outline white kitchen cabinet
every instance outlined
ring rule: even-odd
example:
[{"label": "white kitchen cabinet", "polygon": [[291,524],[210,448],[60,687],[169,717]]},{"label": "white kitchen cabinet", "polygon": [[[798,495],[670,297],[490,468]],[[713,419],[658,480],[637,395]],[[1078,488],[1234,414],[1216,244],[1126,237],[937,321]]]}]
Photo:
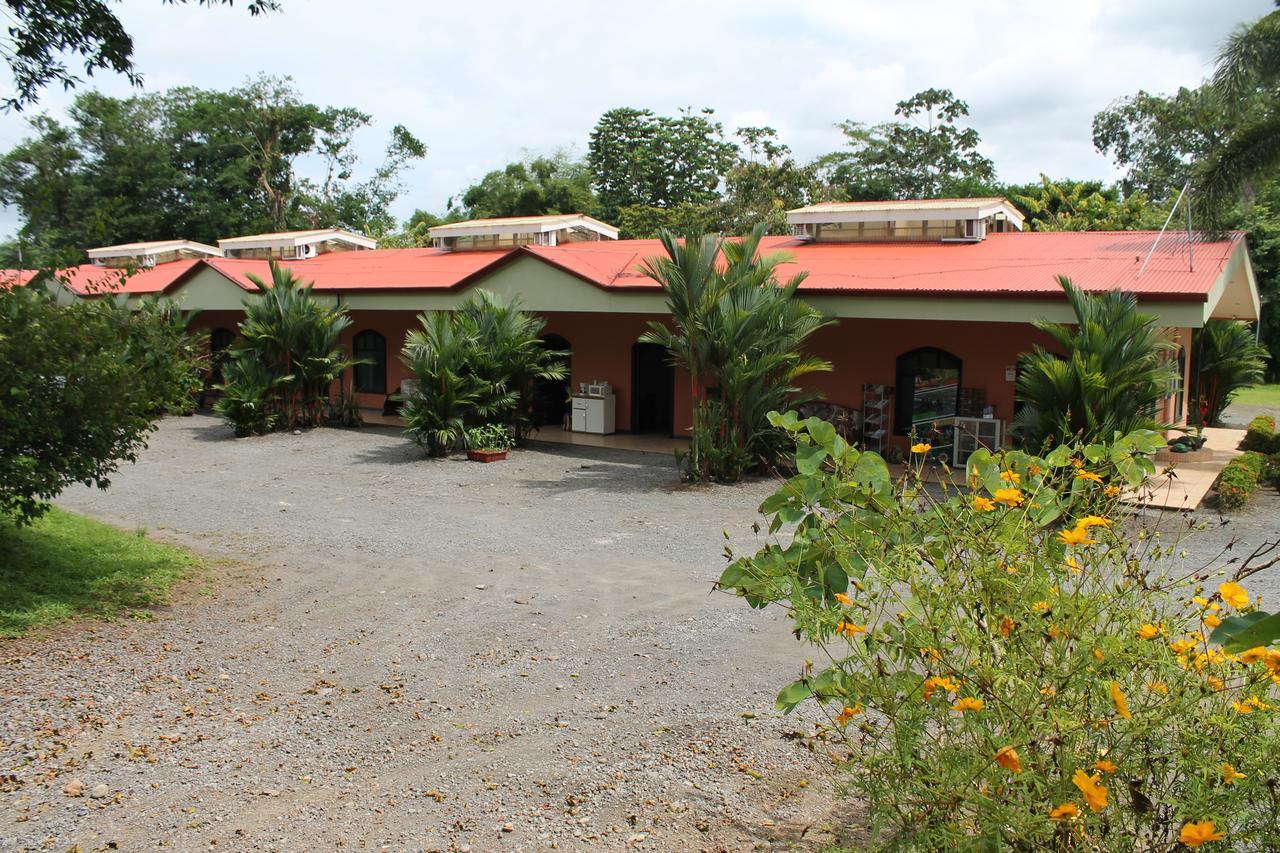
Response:
[{"label": "white kitchen cabinet", "polygon": [[572,400],[572,431],[579,432],[601,434],[611,434],[615,432],[616,395],[609,394],[601,397],[574,396]]}]

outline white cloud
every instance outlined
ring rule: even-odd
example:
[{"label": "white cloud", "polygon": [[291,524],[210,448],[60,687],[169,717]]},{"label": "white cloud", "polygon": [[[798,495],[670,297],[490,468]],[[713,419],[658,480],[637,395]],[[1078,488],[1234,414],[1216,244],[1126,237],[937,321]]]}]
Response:
[{"label": "white cloud", "polygon": [[[320,103],[356,106],[374,115],[376,124],[358,139],[367,166],[378,161],[391,125],[403,123],[428,144],[430,156],[410,173],[396,212],[405,216],[416,207],[438,210],[468,183],[524,153],[572,145],[585,152],[588,134],[601,111],[626,104],[670,112],[682,106],[713,106],[729,128],[768,121],[800,157],[816,156],[841,144],[833,123],[845,119],[872,122],[889,119],[895,102],[927,87],[949,87],[972,106],[972,120],[1004,180],[1030,180],[1042,171],[1054,176],[1113,176],[1112,168],[1091,146],[1090,123],[1095,111],[1136,90],[1167,91],[1202,80],[1223,37],[1237,25],[1271,11],[1270,0],[1219,0],[1215,3],[1100,0],[1081,2],[836,2],[832,0],[582,3],[546,14],[527,3],[444,4],[371,0],[356,5],[329,0],[282,0],[283,13],[252,19],[240,3],[230,9],[164,5],[155,0],[126,0],[117,8],[135,40],[137,61],[150,91],[176,85],[228,88],[259,72],[292,75],[305,97]],[[0,146],[10,146],[24,135],[22,116],[0,115]],[[111,94],[128,94],[124,81],[106,75],[93,81]],[[71,96],[50,90],[43,106],[57,114]],[[0,230],[13,230],[13,214]]]}]

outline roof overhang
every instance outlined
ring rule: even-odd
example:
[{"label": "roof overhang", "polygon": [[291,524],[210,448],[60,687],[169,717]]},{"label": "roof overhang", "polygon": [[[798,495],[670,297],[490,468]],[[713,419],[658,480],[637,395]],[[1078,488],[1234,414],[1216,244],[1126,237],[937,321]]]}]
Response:
[{"label": "roof overhang", "polygon": [[1204,319],[1226,319],[1256,321],[1261,317],[1261,303],[1255,274],[1249,255],[1245,239],[1239,237],[1226,264],[1206,297],[1204,309]]},{"label": "roof overhang", "polygon": [[580,214],[482,219],[448,224],[430,228],[428,234],[431,239],[476,236],[510,237],[521,234],[544,233],[576,229],[589,231],[615,241],[619,233],[617,228],[588,216]]},{"label": "roof overhang", "polygon": [[252,235],[218,240],[219,248],[236,250],[266,248],[296,247],[327,242],[343,243],[367,249],[376,249],[378,241],[367,236],[339,229],[325,229],[319,230]]},{"label": "roof overhang", "polygon": [[221,257],[223,253],[221,249],[194,241],[176,240],[143,242],[95,248],[87,250],[88,257],[92,260],[126,257],[140,257],[158,255],[175,251],[185,251],[208,256]]},{"label": "roof overhang", "polygon": [[844,202],[822,203],[787,211],[787,223],[793,225],[896,221],[950,221],[1002,217],[1020,231],[1023,227],[1024,218],[1014,205],[1002,198],[983,198],[979,199],[954,199],[882,202]]}]

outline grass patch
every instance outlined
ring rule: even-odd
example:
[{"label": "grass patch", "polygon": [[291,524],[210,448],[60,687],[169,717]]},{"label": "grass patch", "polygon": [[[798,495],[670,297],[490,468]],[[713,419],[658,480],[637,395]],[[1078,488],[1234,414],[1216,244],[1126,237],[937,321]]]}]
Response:
[{"label": "grass patch", "polygon": [[1280,409],[1280,384],[1272,384],[1270,385],[1258,385],[1242,389],[1235,394],[1231,401],[1253,406],[1262,406]]},{"label": "grass patch", "polygon": [[130,533],[56,508],[29,527],[18,528],[0,520],[0,637],[12,637],[77,616],[108,617],[165,603],[169,587],[197,563],[193,555],[181,549],[151,541],[141,532]]}]

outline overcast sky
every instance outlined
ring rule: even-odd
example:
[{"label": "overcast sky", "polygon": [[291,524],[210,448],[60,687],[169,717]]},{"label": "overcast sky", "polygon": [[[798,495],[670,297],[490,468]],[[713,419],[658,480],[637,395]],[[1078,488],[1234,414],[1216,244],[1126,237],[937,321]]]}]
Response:
[{"label": "overcast sky", "polygon": [[[449,198],[490,170],[528,153],[569,146],[584,154],[589,131],[603,110],[626,105],[670,113],[682,106],[712,107],[727,126],[770,124],[802,159],[833,150],[842,143],[833,123],[846,119],[873,122],[890,119],[895,102],[928,87],[948,87],[971,105],[971,121],[1004,181],[1032,180],[1042,171],[1056,177],[1115,176],[1115,169],[1091,147],[1090,126],[1093,113],[1140,88],[1159,93],[1196,85],[1207,75],[1220,42],[1234,27],[1271,11],[1271,0],[1072,0],[1068,2],[895,2],[704,0],[559,3],[281,0],[281,13],[251,18],[240,1],[232,8],[170,7],[157,0],[125,0],[116,8],[135,41],[135,59],[148,91],[179,85],[227,89],[260,72],[292,76],[304,98],[320,104],[357,107],[373,115],[375,124],[357,139],[367,169],[376,165],[392,124],[403,123],[429,146],[429,156],[409,173],[395,212],[403,218],[418,207],[441,212]],[[25,117],[0,114],[0,143],[7,149],[25,134]],[[118,96],[131,91],[123,79],[103,74],[89,83]],[[47,92],[40,108],[59,114],[72,97],[60,91]],[[0,234],[14,230],[16,215],[0,217]]]}]

